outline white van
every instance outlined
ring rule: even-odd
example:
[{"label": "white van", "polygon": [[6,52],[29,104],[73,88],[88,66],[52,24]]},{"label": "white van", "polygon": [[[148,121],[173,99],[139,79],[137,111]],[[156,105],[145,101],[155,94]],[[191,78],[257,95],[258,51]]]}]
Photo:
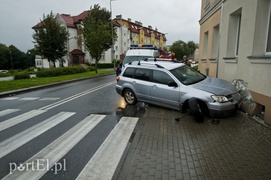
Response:
[{"label": "white van", "polygon": [[123,61],[123,66],[128,63],[134,61],[140,61],[144,60],[148,58],[152,58],[159,57],[160,53],[158,49],[152,45],[144,45],[140,47],[137,45],[131,45],[130,49],[127,52]]}]

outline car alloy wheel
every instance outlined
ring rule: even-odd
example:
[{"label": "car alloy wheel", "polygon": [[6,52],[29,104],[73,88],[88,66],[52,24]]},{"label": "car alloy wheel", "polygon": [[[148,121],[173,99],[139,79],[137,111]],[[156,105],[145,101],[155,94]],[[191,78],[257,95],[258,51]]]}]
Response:
[{"label": "car alloy wheel", "polygon": [[124,98],[127,104],[128,104],[132,105],[137,103],[137,100],[135,95],[133,91],[129,89],[126,89],[124,92]]}]

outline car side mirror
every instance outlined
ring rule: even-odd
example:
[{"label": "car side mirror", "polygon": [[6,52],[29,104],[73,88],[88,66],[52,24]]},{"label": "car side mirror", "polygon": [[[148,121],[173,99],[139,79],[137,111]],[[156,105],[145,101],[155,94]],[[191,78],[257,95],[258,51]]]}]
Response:
[{"label": "car side mirror", "polygon": [[175,82],[169,82],[168,85],[170,87],[178,87],[177,83]]}]

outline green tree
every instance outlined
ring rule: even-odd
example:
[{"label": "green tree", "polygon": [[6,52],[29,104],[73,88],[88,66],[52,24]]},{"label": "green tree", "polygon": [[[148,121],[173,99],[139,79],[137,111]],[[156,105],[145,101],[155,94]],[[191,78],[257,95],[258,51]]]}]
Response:
[{"label": "green tree", "polygon": [[170,48],[170,50],[174,52],[175,53],[175,57],[179,60],[182,60],[183,56],[186,55],[188,57],[192,55],[193,55],[194,51],[199,47],[192,41],[188,41],[186,44],[184,41],[180,40],[176,41],[175,41]]},{"label": "green tree", "polygon": [[25,55],[24,64],[25,69],[32,66],[35,66],[35,55],[37,54],[35,49],[30,49],[30,51],[29,49]]},{"label": "green tree", "polygon": [[195,51],[198,47],[199,46],[192,41],[188,41],[187,44],[186,49],[187,47],[186,52],[186,53],[188,57],[194,54]]},{"label": "green tree", "polygon": [[34,30],[35,31],[33,35],[34,42],[36,46],[37,53],[45,58],[47,58],[49,62],[53,62],[55,68],[55,63],[57,60],[61,60],[62,57],[67,54],[67,49],[66,47],[69,34],[66,28],[67,27],[62,26],[58,20],[56,14],[55,16],[52,12],[48,15],[43,15],[43,19],[39,24],[39,26],[35,27]]},{"label": "green tree", "polygon": [[[104,8],[102,8],[97,4],[95,4],[93,10],[91,7],[91,10],[87,17],[83,20],[83,25],[81,29],[83,36],[85,46],[89,53],[95,60],[95,64],[96,74],[97,72],[97,65],[102,56],[102,53],[109,49],[110,48],[112,44],[111,25],[111,13]],[[115,42],[117,37],[115,30],[113,32],[113,38],[114,36],[113,42]]]},{"label": "green tree", "polygon": [[179,60],[181,60],[182,59],[185,54],[186,56],[186,43],[184,41],[180,40],[179,40],[177,41],[176,41],[171,45],[170,50],[171,51],[175,53],[175,57]]},{"label": "green tree", "polygon": [[1,43],[0,44],[0,69],[10,69],[11,65],[10,60],[10,53],[9,48],[5,45]]},{"label": "green tree", "polygon": [[25,58],[25,53],[21,51],[16,47],[14,45],[10,45],[9,48],[10,54],[11,68],[14,69],[22,69],[26,68],[24,63],[26,56]]}]

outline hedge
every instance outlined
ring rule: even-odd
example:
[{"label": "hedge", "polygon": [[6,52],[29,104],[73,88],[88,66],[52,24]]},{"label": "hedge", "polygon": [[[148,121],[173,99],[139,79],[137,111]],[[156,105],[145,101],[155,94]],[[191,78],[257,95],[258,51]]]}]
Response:
[{"label": "hedge", "polygon": [[48,77],[57,76],[73,74],[86,72],[88,70],[81,66],[70,66],[68,67],[63,67],[51,69],[41,70],[43,71],[38,71],[36,74],[37,77]]},{"label": "hedge", "polygon": [[21,73],[16,73],[14,76],[14,80],[25,79],[31,78],[30,77],[30,75],[26,72],[19,72]]},{"label": "hedge", "polygon": [[[102,64],[98,63],[98,65],[97,63],[98,69],[112,68],[114,68],[114,64],[112,63],[100,63]],[[92,64],[90,65],[94,67],[95,67],[95,63],[94,63]]]}]

